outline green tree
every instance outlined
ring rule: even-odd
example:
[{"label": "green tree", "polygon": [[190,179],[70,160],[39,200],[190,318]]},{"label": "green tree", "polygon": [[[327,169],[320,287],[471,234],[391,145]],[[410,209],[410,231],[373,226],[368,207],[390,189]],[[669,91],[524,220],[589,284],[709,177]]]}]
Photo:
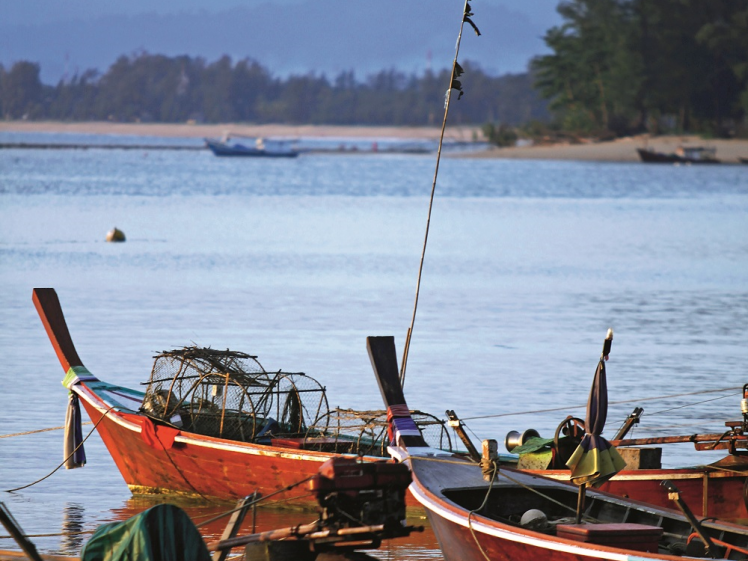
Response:
[{"label": "green tree", "polygon": [[551,100],[551,106],[565,129],[575,131],[611,130],[619,134],[648,128],[657,133],[664,119],[676,122],[677,130],[725,133],[744,121],[748,104],[748,7],[743,0],[568,0],[559,5],[558,10],[564,19],[564,24],[548,31],[544,39],[554,53],[534,59],[533,66],[542,95]]},{"label": "green tree", "polygon": [[536,76],[536,84],[543,96],[552,100],[550,106],[559,112],[565,128],[588,132],[606,130],[624,131],[637,116],[636,99],[641,80],[641,60],[631,46],[635,39],[635,27],[629,3],[618,0],[575,0],[561,3],[557,10],[566,22],[561,26],[550,29],[544,39],[554,53],[534,59],[532,66]]},{"label": "green tree", "polygon": [[40,69],[38,64],[25,61],[19,61],[14,64],[9,71],[3,72],[0,92],[0,96],[4,119],[18,119],[35,118],[41,115],[43,110],[42,104],[44,89],[39,77]]}]

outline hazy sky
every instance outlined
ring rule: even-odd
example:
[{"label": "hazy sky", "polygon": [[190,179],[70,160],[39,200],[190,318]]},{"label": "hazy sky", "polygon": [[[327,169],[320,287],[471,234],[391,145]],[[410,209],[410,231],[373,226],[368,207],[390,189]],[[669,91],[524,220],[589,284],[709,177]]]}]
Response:
[{"label": "hazy sky", "polygon": [[[144,51],[155,54],[200,56],[211,62],[226,54],[237,60],[247,57],[264,64],[275,76],[316,72],[331,75],[353,69],[359,77],[391,67],[409,73],[420,73],[427,68],[441,69],[451,62],[463,0],[246,0],[117,0],[0,0],[0,63],[7,68],[19,59],[40,63],[42,79],[49,84],[92,67],[103,73],[118,57]],[[477,39],[469,30],[464,40],[461,60],[471,60],[492,75],[524,71],[531,57],[547,52],[542,37],[547,29],[561,22],[555,8],[559,0],[471,0],[476,23],[484,35]]]},{"label": "hazy sky", "polygon": [[[130,0],[124,1],[116,0],[0,0],[0,19],[8,24],[34,24],[47,23],[77,19],[89,19],[109,15],[133,15],[141,13],[175,14],[182,12],[200,12],[217,13],[232,8],[267,4],[276,5],[286,5],[301,4],[305,0],[156,0]],[[555,10],[558,0],[471,0],[473,9],[479,12],[482,5],[488,4],[501,5],[513,11],[524,14],[533,20],[547,27],[557,24],[559,20]],[[457,0],[458,4],[462,5],[463,1]],[[364,0],[347,0],[354,2]]]}]

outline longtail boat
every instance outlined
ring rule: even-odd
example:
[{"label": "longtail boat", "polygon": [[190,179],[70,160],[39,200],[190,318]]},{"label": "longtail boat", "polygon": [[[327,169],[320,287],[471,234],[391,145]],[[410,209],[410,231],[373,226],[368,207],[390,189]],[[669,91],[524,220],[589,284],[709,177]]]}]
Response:
[{"label": "longtail boat", "polygon": [[[385,412],[325,411],[324,388],[303,374],[257,372],[243,388],[236,381],[249,377],[241,361],[255,362],[250,355],[190,348],[164,353],[156,363],[146,393],[102,381],[85,368],[75,348],[56,292],[50,288],[38,288],[33,290],[33,300],[65,374],[64,383],[78,412],[68,417],[78,419],[77,430],[69,430],[81,442],[80,402],[84,407],[130,490],[135,494],[181,494],[210,499],[235,500],[257,492],[268,498],[266,504],[314,505],[314,498],[301,484],[316,474],[323,463],[336,456],[360,457],[367,462],[381,461],[386,455],[386,439],[380,437],[386,430]],[[436,446],[450,448],[449,435],[436,418],[415,412],[438,433]],[[80,467],[85,461],[76,445],[66,441],[66,467]],[[191,366],[212,361],[216,367],[200,374]],[[164,365],[177,366],[178,376],[163,376]],[[310,417],[304,399],[308,393],[316,396]],[[241,402],[229,408],[229,398],[238,396]],[[356,422],[342,429],[338,425],[351,418]],[[271,410],[278,411],[273,419],[270,415]]]},{"label": "longtail boat", "polygon": [[[741,404],[742,420],[725,422],[727,429],[722,433],[640,438],[625,438],[632,427],[639,422],[643,409],[637,406],[612,439],[626,465],[624,469],[600,485],[600,490],[663,507],[671,507],[671,501],[659,489],[663,480],[678,480],[681,497],[704,517],[714,517],[743,524],[748,522],[748,384],[744,384]],[[510,431],[504,441],[507,450],[513,457],[502,456],[501,465],[562,481],[570,481],[571,472],[567,463],[584,438],[586,421],[569,415],[557,427],[552,437],[543,439],[536,430]],[[662,468],[663,444],[692,443],[699,451],[726,450],[728,455],[710,464],[676,468]],[[480,455],[471,441],[462,422],[452,410],[448,410],[449,423],[468,449],[468,457],[480,462]]]},{"label": "longtail boat", "polygon": [[482,460],[479,464],[429,447],[409,413],[399,377],[393,337],[368,337],[367,345],[373,368],[388,412],[391,456],[410,467],[413,478],[410,490],[425,509],[446,561],[513,561],[539,559],[558,561],[660,559],[704,558],[743,559],[748,558],[748,528],[727,522],[696,517],[680,495],[676,482],[666,481],[659,490],[673,500],[680,510],[663,508],[598,491],[587,491],[585,501],[579,501],[578,489],[575,485],[528,473],[500,467],[495,452],[496,441],[484,441]]},{"label": "longtail boat", "polygon": [[[600,490],[664,507],[670,506],[671,502],[660,490],[662,480],[677,481],[682,497],[702,516],[748,524],[748,451],[748,420],[745,413],[743,420],[725,422],[726,430],[722,433],[642,438],[625,438],[626,432],[642,413],[642,409],[637,407],[611,441],[616,446],[627,463],[627,467],[600,486]],[[521,434],[516,431],[510,432],[505,439],[506,450],[518,455],[517,461],[504,464],[527,472],[563,481],[569,481],[570,471],[565,464],[582,439],[584,432],[584,420],[569,416],[558,426],[553,437],[544,439],[531,428]],[[676,468],[662,468],[663,444],[692,443],[699,451],[722,450],[729,452],[726,456],[710,464]],[[744,386],[741,406],[748,405],[748,384]]]},{"label": "longtail boat", "polygon": [[[228,416],[223,418],[223,431],[215,426],[221,419],[209,411],[211,395],[220,384],[208,383],[208,395],[191,399],[194,422],[182,421],[185,408],[176,405],[171,409],[182,412],[176,427],[171,414],[159,415],[155,408],[163,397],[163,384],[150,394],[99,380],[85,368],[74,347],[57,295],[53,289],[34,289],[33,299],[66,376],[63,384],[79,399],[99,433],[124,480],[133,494],[179,494],[222,500],[235,500],[257,491],[265,495],[275,493],[278,503],[313,505],[312,498],[294,484],[314,474],[322,463],[337,455],[357,456],[363,451],[364,460],[375,461],[386,455],[386,411],[363,412],[364,424],[354,412],[336,409],[326,414],[314,414],[314,419],[302,434],[261,434],[263,427],[258,415],[249,416],[253,425],[230,423]],[[676,479],[689,504],[700,507],[702,515],[737,520],[747,519],[745,495],[746,468],[743,456],[735,455],[727,458],[718,465],[673,470],[663,469],[624,470],[605,485],[604,490],[627,497],[643,499],[665,506],[667,502],[657,488],[662,479]],[[431,431],[429,439],[436,448],[452,452],[452,441],[442,422],[431,415],[413,411],[421,429]],[[331,433],[330,427],[336,425],[344,414],[360,423],[348,425],[348,434]],[[568,481],[569,469],[544,469],[533,472]],[[300,387],[297,375],[293,393],[285,390],[284,397],[303,395],[311,389]],[[279,420],[288,425],[294,409],[283,404]],[[190,353],[166,352],[161,358],[180,360],[190,358]],[[517,466],[517,460],[502,454],[503,464]],[[249,440],[239,438],[241,431],[246,430],[257,435]],[[561,448],[574,435],[561,435]],[[275,387],[280,386],[278,379],[291,380],[291,376],[275,377]],[[409,507],[419,504],[408,494]],[[230,358],[241,358],[241,353],[229,353]],[[565,422],[564,427],[574,428],[577,424]],[[361,449],[364,439],[369,444]]]}]

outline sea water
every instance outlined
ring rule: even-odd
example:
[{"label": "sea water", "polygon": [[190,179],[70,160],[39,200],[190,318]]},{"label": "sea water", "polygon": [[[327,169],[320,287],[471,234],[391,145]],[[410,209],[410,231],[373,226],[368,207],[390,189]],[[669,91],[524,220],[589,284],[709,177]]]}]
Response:
[{"label": "sea water", "polygon": [[[370,409],[383,407],[364,344],[368,335],[394,335],[401,354],[412,315],[435,163],[435,155],[304,155],[295,159],[218,159],[206,151],[124,150],[15,150],[0,150],[0,349],[4,357],[0,403],[1,436],[63,425],[67,400],[60,367],[30,299],[33,287],[56,288],[82,362],[100,379],[135,388],[148,379],[154,353],[191,344],[256,353],[267,370],[305,371],[327,388],[330,406]],[[464,419],[474,442],[532,428],[549,437],[568,414],[584,418],[587,396],[608,327],[616,334],[607,368],[610,407],[605,435],[610,438],[635,406],[645,408],[634,437],[724,432],[724,421],[741,419],[741,387],[748,382],[748,166],[688,166],[455,158],[441,160],[404,387],[409,406],[441,416],[450,408]],[[91,529],[150,507],[154,502],[133,498],[96,433],[86,443],[88,462],[84,469],[62,470],[26,489],[0,496],[42,552],[76,554]],[[62,430],[0,438],[0,485],[5,491],[40,480],[62,462]],[[385,559],[439,559],[438,547],[429,532],[391,543],[375,554]],[[721,457],[721,452],[696,452],[690,444],[666,446],[662,462],[668,467],[703,464]],[[260,530],[309,521],[309,513],[260,513]],[[220,511],[217,505],[188,504],[189,513],[198,518]],[[128,236],[124,244],[105,243],[105,234],[115,225]],[[11,540],[0,538],[0,549],[16,548]]]}]

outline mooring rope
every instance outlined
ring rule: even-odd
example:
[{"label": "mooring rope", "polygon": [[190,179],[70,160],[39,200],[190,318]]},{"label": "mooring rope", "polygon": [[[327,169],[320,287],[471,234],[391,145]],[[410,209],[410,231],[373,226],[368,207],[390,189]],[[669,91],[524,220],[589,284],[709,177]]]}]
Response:
[{"label": "mooring rope", "polygon": [[496,480],[498,473],[498,462],[492,461],[493,469],[487,492],[481,505],[477,508],[468,512],[468,526],[472,536],[478,548],[486,561],[492,561],[488,556],[479,542],[477,536],[474,531],[472,523],[472,518],[473,514],[482,510],[487,503],[491,492],[493,488],[494,481]]},{"label": "mooring rope", "polygon": [[423,268],[425,257],[436,185],[445,131],[446,127],[452,92],[454,88],[460,89],[460,96],[462,95],[461,84],[455,79],[463,72],[457,60],[464,26],[466,21],[472,26],[477,35],[481,35],[469,16],[473,15],[469,4],[469,0],[465,0],[464,8],[458,36],[455,48],[455,54],[451,70],[449,87],[446,93],[444,114],[441,128],[434,173],[429,202],[424,239],[418,274],[412,318],[406,337],[400,375],[400,384],[404,387],[406,369],[411,338],[413,332],[417,309]]},{"label": "mooring rope", "polygon": [[[34,434],[52,431],[64,429],[66,427],[64,426],[59,426],[47,428],[28,431],[23,432],[0,435],[0,439]],[[81,423],[81,425],[88,425],[93,423],[89,421]]]},{"label": "mooring rope", "polygon": [[[311,475],[274,492],[264,496],[259,497],[243,506],[232,509],[200,523],[196,526],[200,527],[216,521],[226,516],[250,506],[256,505],[272,497],[281,493],[287,492],[312,479],[315,475]],[[272,501],[271,504],[274,504],[284,502],[284,500],[277,501]],[[303,497],[308,496],[308,494],[301,496]],[[302,497],[294,497],[298,499]]]},{"label": "mooring rope", "polygon": [[64,460],[55,469],[45,476],[33,482],[23,486],[12,489],[5,490],[5,492],[13,492],[25,489],[41,482],[48,478],[58,471],[78,450],[93,433],[98,426],[115,406],[111,406],[104,412],[100,418],[94,425],[91,430],[86,436]]}]

